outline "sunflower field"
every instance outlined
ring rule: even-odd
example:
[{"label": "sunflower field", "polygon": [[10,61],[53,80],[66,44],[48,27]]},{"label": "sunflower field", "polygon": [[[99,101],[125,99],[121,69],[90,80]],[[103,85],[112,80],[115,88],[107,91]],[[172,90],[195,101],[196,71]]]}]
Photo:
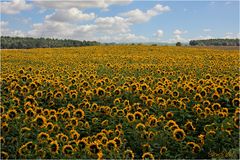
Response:
[{"label": "sunflower field", "polygon": [[132,45],[127,46],[97,46],[73,48],[13,50],[1,50],[1,114],[1,159],[120,159],[177,159],[208,158],[239,159],[239,117],[240,113],[239,104],[240,99],[239,86],[239,50],[222,50],[202,48]]}]

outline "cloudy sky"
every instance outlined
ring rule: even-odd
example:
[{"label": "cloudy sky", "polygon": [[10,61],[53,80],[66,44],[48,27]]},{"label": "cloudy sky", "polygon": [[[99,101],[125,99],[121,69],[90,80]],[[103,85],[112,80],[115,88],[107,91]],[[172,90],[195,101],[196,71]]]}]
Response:
[{"label": "cloudy sky", "polygon": [[113,0],[91,0],[87,1],[79,0],[70,1],[64,0],[53,0],[49,1],[43,0],[10,0],[12,1],[1,0],[1,35],[14,36],[48,37],[53,38],[62,38],[82,40],[94,40],[102,42],[168,42],[173,43],[178,41],[187,42],[192,39],[221,38],[233,38],[240,37],[239,30],[239,2],[237,1],[145,1],[123,0],[119,1]]}]

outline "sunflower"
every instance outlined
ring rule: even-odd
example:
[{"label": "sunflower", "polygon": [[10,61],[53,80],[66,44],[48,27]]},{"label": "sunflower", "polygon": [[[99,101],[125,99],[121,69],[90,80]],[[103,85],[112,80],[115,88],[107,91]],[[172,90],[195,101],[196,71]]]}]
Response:
[{"label": "sunflower", "polygon": [[69,97],[74,100],[77,100],[78,94],[78,92],[76,91],[72,92],[70,92]]},{"label": "sunflower", "polygon": [[119,117],[124,117],[125,115],[125,113],[123,109],[119,109],[119,111],[118,109],[116,115]]},{"label": "sunflower", "polygon": [[70,137],[75,140],[78,140],[80,136],[80,135],[77,131],[73,129],[73,130],[70,131]]},{"label": "sunflower", "polygon": [[98,109],[99,108],[97,104],[95,103],[93,103],[90,110],[92,111],[90,112],[96,112]]},{"label": "sunflower", "polygon": [[232,100],[232,104],[237,107],[239,107],[240,103],[240,99],[239,98],[235,98]]},{"label": "sunflower", "polygon": [[150,159],[154,160],[154,158],[153,154],[150,153],[150,152],[146,152],[142,155],[142,159]]},{"label": "sunflower", "polygon": [[53,123],[49,122],[46,124],[46,130],[47,128],[48,132],[52,132],[54,128],[54,127]]},{"label": "sunflower", "polygon": [[58,119],[57,115],[51,115],[49,118],[49,120],[53,122],[57,122],[58,120]]},{"label": "sunflower", "polygon": [[164,146],[160,148],[160,154],[163,155],[167,152],[167,148],[168,147]]},{"label": "sunflower", "polygon": [[238,85],[234,85],[233,88],[234,91],[239,92],[240,88],[240,86]]},{"label": "sunflower", "polygon": [[36,145],[31,141],[29,143],[28,141],[25,145],[27,149],[27,150],[32,152],[36,149]]},{"label": "sunflower", "polygon": [[105,120],[101,122],[101,125],[104,126],[108,126],[109,122],[108,120]]},{"label": "sunflower", "polygon": [[134,114],[130,113],[127,113],[126,117],[128,122],[130,123],[135,121],[135,117]]},{"label": "sunflower", "polygon": [[70,111],[72,111],[76,108],[75,107],[73,104],[69,103],[67,105],[67,109]]},{"label": "sunflower", "polygon": [[52,141],[49,146],[49,151],[53,154],[57,154],[59,150],[59,145],[57,141]]},{"label": "sunflower", "polygon": [[137,120],[141,120],[143,118],[143,114],[140,112],[138,111],[134,113],[135,119]]},{"label": "sunflower", "polygon": [[54,98],[59,99],[63,99],[63,93],[59,91],[58,92],[54,94]]},{"label": "sunflower", "polygon": [[94,155],[98,154],[101,150],[101,149],[98,145],[97,143],[90,143],[89,145],[88,143],[88,147],[87,145],[90,155]]},{"label": "sunflower", "polygon": [[56,113],[56,110],[51,109],[50,111],[49,109],[49,115],[56,115],[57,111]]},{"label": "sunflower", "polygon": [[43,95],[42,91],[36,91],[34,95],[34,96],[38,98],[42,98],[43,96]]},{"label": "sunflower", "polygon": [[38,141],[42,142],[46,141],[49,137],[49,134],[44,132],[40,132],[37,136]]},{"label": "sunflower", "polygon": [[122,142],[120,138],[119,137],[115,137],[113,140],[115,141],[118,148],[122,145]]},{"label": "sunflower", "polygon": [[173,113],[169,111],[169,112],[166,113],[166,117],[167,119],[171,119],[174,115]]},{"label": "sunflower", "polygon": [[72,146],[68,144],[69,145],[64,145],[62,148],[62,153],[65,155],[69,155],[73,154],[74,150]]},{"label": "sunflower", "polygon": [[193,153],[197,153],[200,152],[201,148],[198,144],[194,144],[194,146],[192,150]]},{"label": "sunflower", "polygon": [[179,97],[179,92],[177,91],[173,91],[172,93],[172,97],[177,98]]},{"label": "sunflower", "polygon": [[105,145],[106,145],[107,141],[108,143],[108,138],[104,136],[105,137],[103,137],[100,139],[102,144]]},{"label": "sunflower", "polygon": [[5,110],[6,109],[2,106],[0,106],[0,114],[4,114]]},{"label": "sunflower", "polygon": [[97,87],[97,95],[100,96],[104,96],[105,94],[105,90],[103,88],[99,87],[98,89]]},{"label": "sunflower", "polygon": [[147,104],[145,105],[149,108],[152,107],[153,103],[154,103],[153,99],[147,99],[145,103]]},{"label": "sunflower", "polygon": [[207,94],[206,90],[202,89],[200,92],[200,95],[203,97],[205,97]]},{"label": "sunflower", "polygon": [[73,126],[78,126],[78,119],[75,117],[70,119],[70,124]]},{"label": "sunflower", "polygon": [[66,110],[64,110],[61,114],[63,119],[67,119],[71,117],[71,115],[70,111]]},{"label": "sunflower", "polygon": [[137,131],[141,131],[140,132],[145,130],[146,126],[142,123],[138,123],[135,128],[136,128]]},{"label": "sunflower", "polygon": [[211,106],[213,111],[219,111],[221,109],[221,105],[219,103],[215,103]]},{"label": "sunflower", "polygon": [[1,136],[0,139],[0,143],[3,144],[6,142],[4,137]]},{"label": "sunflower", "polygon": [[80,151],[86,148],[87,144],[86,140],[82,139],[77,142],[78,146],[78,147]]},{"label": "sunflower", "polygon": [[211,109],[209,107],[205,107],[207,108],[204,108],[204,111],[206,115],[211,115],[212,113]]},{"label": "sunflower", "polygon": [[25,115],[30,118],[34,117],[36,113],[32,108],[28,108],[25,112]]},{"label": "sunflower", "polygon": [[60,138],[60,141],[64,143],[67,143],[69,138],[68,137],[67,135],[62,134]]},{"label": "sunflower", "polygon": [[201,102],[202,101],[202,97],[201,94],[197,93],[196,94],[194,97],[194,100],[197,102]]},{"label": "sunflower", "polygon": [[239,117],[240,115],[240,108],[236,108],[234,114],[235,117]]},{"label": "sunflower", "polygon": [[174,131],[175,129],[179,129],[179,127],[176,123],[174,126],[173,124],[170,128],[170,130]]},{"label": "sunflower", "polygon": [[4,151],[1,151],[1,159],[8,159],[9,157],[8,153]]},{"label": "sunflower", "polygon": [[152,127],[156,127],[157,125],[157,119],[155,117],[151,117],[149,120],[149,125]]},{"label": "sunflower", "polygon": [[169,120],[166,124],[167,127],[171,127],[172,126],[177,125],[175,121],[173,120]]},{"label": "sunflower", "polygon": [[219,92],[214,92],[216,93],[212,94],[212,99],[215,100],[215,101],[219,99],[220,97],[218,93]]},{"label": "sunflower", "polygon": [[234,120],[233,118],[235,128],[240,128],[239,119],[239,117],[234,117]]},{"label": "sunflower", "polygon": [[181,141],[185,139],[186,135],[183,129],[178,129],[180,128],[176,129],[173,131],[173,136],[176,141]]},{"label": "sunflower", "polygon": [[84,111],[82,109],[78,109],[74,111],[74,116],[80,119],[80,120],[83,119],[84,119],[85,115]]},{"label": "sunflower", "polygon": [[187,131],[195,131],[196,129],[193,125],[191,121],[188,121],[187,124],[186,122],[184,126]]},{"label": "sunflower", "polygon": [[134,154],[132,150],[128,149],[124,151],[123,155],[123,159],[129,159],[133,160],[134,158]]},{"label": "sunflower", "polygon": [[89,129],[90,127],[89,122],[86,121],[84,125],[86,129]]},{"label": "sunflower", "polygon": [[49,110],[48,109],[44,109],[43,111],[43,115],[46,117],[48,117],[49,113]]},{"label": "sunflower", "polygon": [[17,118],[16,117],[17,115],[17,111],[14,109],[9,109],[7,115],[8,113],[8,117],[11,119]]},{"label": "sunflower", "polygon": [[35,112],[39,115],[41,115],[43,112],[43,108],[41,108],[37,107],[36,109],[35,107]]},{"label": "sunflower", "polygon": [[115,150],[117,147],[117,145],[115,141],[113,140],[109,140],[106,144],[107,149],[110,151]]},{"label": "sunflower", "polygon": [[187,147],[191,147],[190,148],[193,152],[193,149],[196,143],[192,142],[187,142]]},{"label": "sunflower", "polygon": [[46,122],[46,118],[44,116],[40,115],[38,115],[34,120],[34,121],[38,127],[39,126],[41,128],[43,128],[45,126]]}]

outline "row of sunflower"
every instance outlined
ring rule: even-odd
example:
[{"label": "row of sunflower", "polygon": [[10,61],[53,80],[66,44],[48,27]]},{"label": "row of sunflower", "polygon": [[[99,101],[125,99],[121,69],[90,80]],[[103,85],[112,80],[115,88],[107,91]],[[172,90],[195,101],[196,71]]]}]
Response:
[{"label": "row of sunflower", "polygon": [[45,159],[65,158],[70,159],[160,159],[197,158],[239,158],[239,104],[240,96],[239,91],[238,52],[233,50],[220,50],[180,47],[134,46],[95,46],[90,47],[51,49],[2,50],[1,95],[1,159],[27,158],[32,159],[38,158]]}]

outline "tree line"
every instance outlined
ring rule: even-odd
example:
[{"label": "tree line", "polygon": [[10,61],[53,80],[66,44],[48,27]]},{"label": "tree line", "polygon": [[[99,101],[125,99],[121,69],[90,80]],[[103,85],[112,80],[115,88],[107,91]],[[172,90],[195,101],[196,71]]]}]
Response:
[{"label": "tree line", "polygon": [[96,41],[83,41],[64,39],[59,39],[45,38],[41,38],[23,37],[17,37],[1,36],[1,43],[0,48],[3,49],[20,49],[39,48],[49,48],[68,47],[72,47],[87,46],[100,45],[100,43]]},{"label": "tree line", "polygon": [[207,39],[205,40],[191,40],[189,43],[189,45],[194,46],[239,46],[239,39]]}]

